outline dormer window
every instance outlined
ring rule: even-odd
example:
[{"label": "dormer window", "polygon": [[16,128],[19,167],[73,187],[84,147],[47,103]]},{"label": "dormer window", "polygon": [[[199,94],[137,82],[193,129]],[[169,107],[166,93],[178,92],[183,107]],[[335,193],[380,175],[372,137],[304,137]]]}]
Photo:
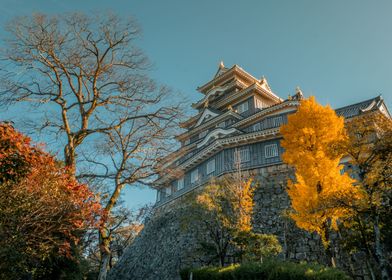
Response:
[{"label": "dormer window", "polygon": [[237,108],[237,112],[240,114],[245,112],[248,111],[249,107],[248,102],[249,101],[244,102],[238,105]]}]

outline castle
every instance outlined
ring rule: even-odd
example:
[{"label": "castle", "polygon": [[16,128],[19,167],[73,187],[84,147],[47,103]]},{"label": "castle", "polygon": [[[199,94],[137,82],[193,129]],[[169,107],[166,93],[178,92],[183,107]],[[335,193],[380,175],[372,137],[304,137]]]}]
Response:
[{"label": "castle", "polygon": [[[181,142],[181,148],[171,154],[161,161],[158,167],[162,176],[154,182],[157,193],[156,207],[160,207],[207,183],[213,177],[218,177],[229,172],[233,172],[236,167],[234,162],[241,162],[241,170],[253,170],[282,164],[281,155],[283,151],[280,145],[281,136],[279,132],[280,126],[287,122],[287,116],[295,112],[303,96],[301,91],[298,87],[294,96],[283,99],[275,94],[264,77],[257,79],[236,65],[227,69],[222,62],[212,80],[199,87],[198,91],[204,95],[202,99],[191,106],[199,113],[181,124],[186,131],[177,136],[176,139]],[[390,116],[381,96],[337,109],[336,113],[348,119],[368,112],[379,111]]]},{"label": "castle", "polygon": [[[288,114],[295,113],[303,96],[299,88],[294,95],[283,100],[274,93],[265,78],[257,79],[236,65],[228,69],[221,63],[213,79],[197,89],[205,96],[193,106],[199,113],[181,124],[185,131],[175,137],[182,143],[180,148],[161,160],[157,166],[160,175],[153,185],[157,190],[157,197],[154,214],[146,223],[144,228],[110,272],[109,279],[137,279],[152,280],[159,279],[168,280],[179,279],[179,270],[185,267],[204,265],[197,257],[197,227],[185,230],[181,223],[182,218],[188,215],[186,194],[199,190],[214,177],[218,177],[237,170],[239,162],[241,169],[252,173],[255,179],[262,182],[255,192],[254,199],[255,203],[252,223],[253,231],[276,235],[283,247],[282,258],[295,261],[326,262],[326,256],[319,236],[299,229],[291,219],[286,219],[283,213],[291,206],[286,190],[287,172],[293,171],[280,159],[283,151],[280,145],[281,136],[279,131],[280,125],[286,123]],[[336,113],[349,120],[359,115],[380,112],[391,117],[381,95],[368,100],[336,109]],[[347,258],[359,275],[367,275],[366,267],[360,259],[342,255],[343,260],[339,263],[348,265]]]}]

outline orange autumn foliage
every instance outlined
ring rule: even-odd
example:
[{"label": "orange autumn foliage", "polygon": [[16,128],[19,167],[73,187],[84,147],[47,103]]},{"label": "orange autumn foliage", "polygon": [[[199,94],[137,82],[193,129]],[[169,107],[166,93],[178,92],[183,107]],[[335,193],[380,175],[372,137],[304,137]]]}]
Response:
[{"label": "orange autumn foliage", "polygon": [[[71,247],[78,243],[83,231],[96,225],[96,218],[101,212],[101,208],[93,193],[89,189],[87,185],[80,184],[68,169],[64,167],[52,156],[37,146],[33,146],[29,138],[18,132],[9,124],[0,124],[0,248],[0,259],[5,260],[11,252],[20,269],[31,274],[44,260],[60,255],[71,258]],[[5,261],[0,267],[1,271],[7,263]]]},{"label": "orange autumn foliage", "polygon": [[336,229],[338,220],[343,220],[352,214],[347,206],[360,199],[362,195],[358,188],[353,185],[353,180],[346,174],[341,174],[342,166],[338,164],[344,153],[336,147],[341,143],[345,142],[347,138],[344,127],[344,119],[337,116],[333,109],[319,105],[313,96],[302,101],[297,112],[288,117],[288,123],[280,128],[283,138],[281,144],[285,151],[283,155],[283,161],[295,168],[296,181],[288,181],[288,194],[290,198],[293,211],[290,215],[299,227],[310,232],[317,232],[322,238],[324,244],[328,245],[328,232],[331,228]]}]

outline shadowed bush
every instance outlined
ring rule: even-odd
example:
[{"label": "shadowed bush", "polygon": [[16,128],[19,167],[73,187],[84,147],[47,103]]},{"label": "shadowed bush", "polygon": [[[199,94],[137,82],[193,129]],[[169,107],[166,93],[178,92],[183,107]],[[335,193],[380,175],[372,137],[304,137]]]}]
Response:
[{"label": "shadowed bush", "polygon": [[193,280],[273,280],[341,280],[350,279],[345,273],[337,269],[327,267],[317,264],[298,263],[287,262],[276,260],[269,260],[262,263],[248,263],[240,265],[238,264],[222,268],[214,267],[207,267],[192,269],[188,268],[180,271],[181,279],[185,280],[189,279],[191,271],[193,275]]}]

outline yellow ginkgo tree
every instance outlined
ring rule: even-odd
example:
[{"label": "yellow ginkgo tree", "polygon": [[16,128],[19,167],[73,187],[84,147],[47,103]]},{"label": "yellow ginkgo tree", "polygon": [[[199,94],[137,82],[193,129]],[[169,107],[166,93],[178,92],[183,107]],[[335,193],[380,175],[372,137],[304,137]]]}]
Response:
[{"label": "yellow ginkgo tree", "polygon": [[361,192],[353,183],[352,179],[346,174],[341,172],[343,167],[339,163],[344,153],[341,149],[337,149],[340,143],[345,142],[347,138],[344,127],[344,119],[337,116],[333,109],[328,106],[323,106],[317,103],[314,97],[301,101],[298,111],[288,116],[288,123],[280,128],[283,138],[281,144],[285,151],[283,155],[283,161],[295,168],[296,181],[288,181],[288,194],[291,201],[292,211],[290,215],[299,227],[310,232],[317,232],[321,237],[327,253],[331,260],[331,266],[336,264],[331,250],[329,234],[332,229],[337,229],[337,222],[351,216],[350,207],[345,207],[354,203],[361,198]]},{"label": "yellow ginkgo tree", "polygon": [[235,238],[240,233],[248,233],[252,230],[251,221],[254,203],[253,199],[254,191],[254,185],[252,185],[252,179],[234,180],[229,177],[217,180],[206,186],[202,193],[197,196],[196,201],[201,211],[199,218],[203,217],[204,223],[204,227],[208,234],[210,240],[219,259],[220,265],[224,266],[227,253]]}]

